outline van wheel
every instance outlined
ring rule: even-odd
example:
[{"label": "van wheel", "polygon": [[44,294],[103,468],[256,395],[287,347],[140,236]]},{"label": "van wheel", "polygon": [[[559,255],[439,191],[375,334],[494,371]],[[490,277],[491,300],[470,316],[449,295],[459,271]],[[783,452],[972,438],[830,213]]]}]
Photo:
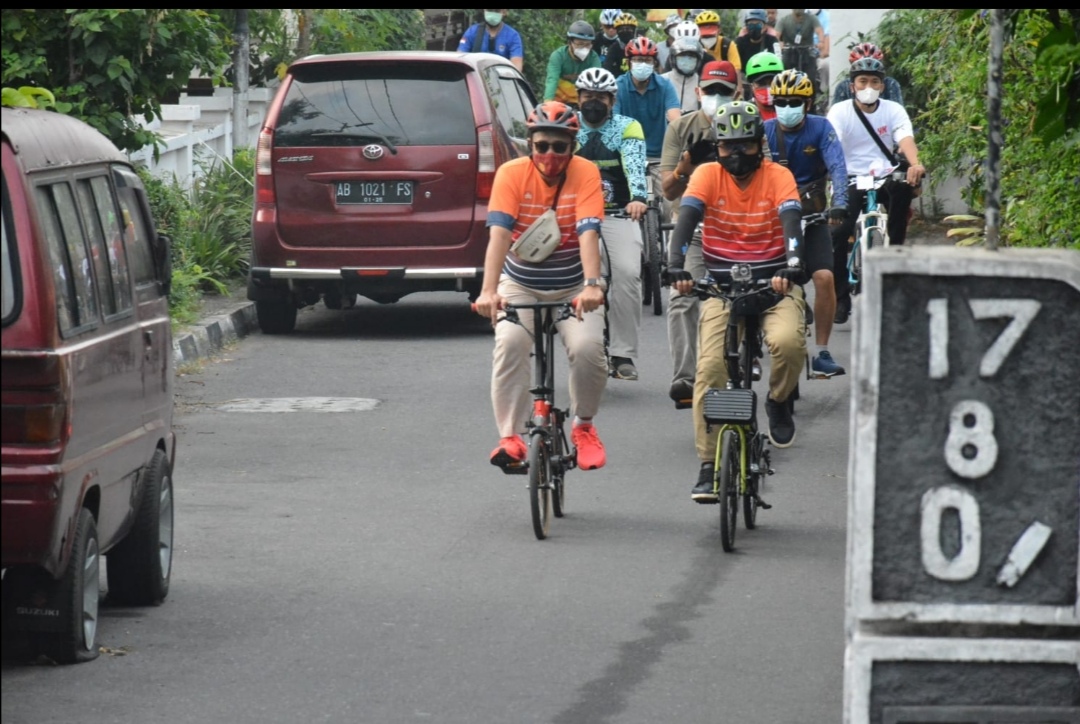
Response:
[{"label": "van wheel", "polygon": [[173,526],[174,512],[173,489],[168,459],[163,451],[157,449],[146,473],[147,479],[132,528],[126,536],[108,555],[107,576],[110,602],[125,605],[151,605],[159,603],[167,596],[170,583],[173,548]]},{"label": "van wheel", "polygon": [[89,661],[97,658],[99,652],[96,641],[99,608],[100,558],[98,537],[94,518],[90,511],[84,508],[79,512],[71,556],[62,576],[56,583],[59,588],[57,599],[60,603],[60,632],[41,635],[39,650],[57,663],[65,664]]},{"label": "van wheel", "polygon": [[261,331],[265,334],[288,334],[294,330],[298,311],[290,295],[260,300],[255,301],[257,319]]}]

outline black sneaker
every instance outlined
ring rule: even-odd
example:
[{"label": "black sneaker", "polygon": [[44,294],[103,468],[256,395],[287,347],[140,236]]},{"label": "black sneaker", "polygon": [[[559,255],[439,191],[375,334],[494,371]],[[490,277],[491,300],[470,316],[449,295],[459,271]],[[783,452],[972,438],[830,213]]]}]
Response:
[{"label": "black sneaker", "polygon": [[718,500],[718,496],[714,489],[714,464],[710,462],[705,462],[700,468],[698,480],[692,491],[692,500],[698,503],[705,504],[715,504]]},{"label": "black sneaker", "polygon": [[614,378],[623,380],[634,381],[638,380],[638,373],[634,364],[630,358],[616,357],[612,356],[610,360],[611,374]]},{"label": "black sneaker", "polygon": [[765,407],[769,422],[769,439],[776,448],[787,448],[793,443],[795,436],[795,425],[792,415],[792,407],[788,401],[776,402],[771,397],[767,397]]},{"label": "black sneaker", "polygon": [[686,380],[677,380],[670,386],[669,396],[674,402],[691,401],[693,397],[693,382]]},{"label": "black sneaker", "polygon": [[850,295],[837,299],[837,306],[834,318],[834,324],[844,324],[849,320],[851,312],[851,300]]}]

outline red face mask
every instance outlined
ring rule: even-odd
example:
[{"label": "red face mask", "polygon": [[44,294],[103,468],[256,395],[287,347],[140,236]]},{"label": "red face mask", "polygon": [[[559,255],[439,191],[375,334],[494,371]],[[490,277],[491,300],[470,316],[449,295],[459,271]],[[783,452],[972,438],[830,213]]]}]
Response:
[{"label": "red face mask", "polygon": [[571,154],[559,154],[552,152],[542,154],[534,151],[531,156],[532,161],[538,170],[545,176],[549,178],[554,178],[560,176],[566,169],[571,159]]},{"label": "red face mask", "polygon": [[756,103],[762,106],[772,106],[772,101],[771,90],[768,88],[754,88],[754,96]]}]

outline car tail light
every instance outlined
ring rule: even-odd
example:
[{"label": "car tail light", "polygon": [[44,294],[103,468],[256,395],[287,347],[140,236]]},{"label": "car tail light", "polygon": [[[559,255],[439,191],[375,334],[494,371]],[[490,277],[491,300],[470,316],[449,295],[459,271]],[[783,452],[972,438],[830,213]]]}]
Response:
[{"label": "car tail light", "polygon": [[263,204],[274,204],[276,200],[273,184],[272,169],[272,146],[273,134],[272,130],[265,128],[260,133],[257,145],[255,163],[255,171],[256,203]]},{"label": "car tail light", "polygon": [[35,444],[54,443],[60,441],[65,432],[66,412],[66,405],[62,403],[47,404],[3,405],[0,409],[0,441],[6,444]]},{"label": "car tail light", "polygon": [[491,127],[487,125],[478,132],[478,170],[476,184],[476,196],[478,200],[488,200],[491,194],[495,173],[497,167],[495,147]]}]

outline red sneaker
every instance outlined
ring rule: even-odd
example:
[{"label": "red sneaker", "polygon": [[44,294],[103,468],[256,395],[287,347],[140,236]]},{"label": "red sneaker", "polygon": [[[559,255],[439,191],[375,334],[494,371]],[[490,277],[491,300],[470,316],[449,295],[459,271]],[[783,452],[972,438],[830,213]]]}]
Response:
[{"label": "red sneaker", "polygon": [[508,474],[525,472],[527,468],[527,448],[520,434],[501,438],[498,446],[491,452],[490,463],[503,469]]},{"label": "red sneaker", "polygon": [[603,467],[606,462],[606,454],[604,446],[600,440],[594,426],[590,423],[583,423],[573,426],[571,437],[576,450],[578,466],[584,470],[591,470]]}]

